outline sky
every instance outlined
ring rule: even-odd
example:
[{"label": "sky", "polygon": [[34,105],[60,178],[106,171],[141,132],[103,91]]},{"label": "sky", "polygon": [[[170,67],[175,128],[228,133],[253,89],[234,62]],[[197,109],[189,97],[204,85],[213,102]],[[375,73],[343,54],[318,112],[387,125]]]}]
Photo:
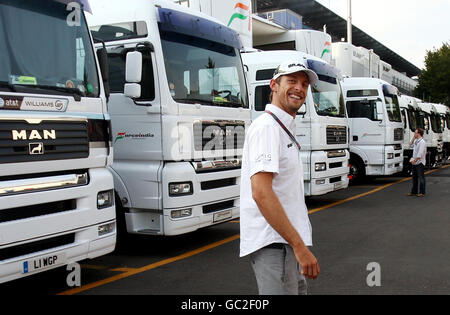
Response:
[{"label": "sky", "polygon": [[[352,0],[352,24],[360,29],[419,68],[423,70],[426,51],[440,48],[444,42],[450,42],[450,0]],[[347,0],[315,0],[345,19],[347,18]],[[365,47],[369,49],[372,47]]]}]

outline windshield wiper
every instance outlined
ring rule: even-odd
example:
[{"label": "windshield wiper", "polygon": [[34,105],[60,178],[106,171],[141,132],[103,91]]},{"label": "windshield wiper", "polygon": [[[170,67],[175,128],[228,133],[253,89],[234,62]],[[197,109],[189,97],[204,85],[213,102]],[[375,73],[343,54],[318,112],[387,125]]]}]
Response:
[{"label": "windshield wiper", "polygon": [[32,89],[34,88],[46,90],[62,92],[68,94],[72,95],[74,97],[75,101],[80,101],[82,96],[86,96],[85,94],[78,89],[77,88],[73,88],[61,87],[50,85],[26,85],[16,84],[19,86]]},{"label": "windshield wiper", "polygon": [[323,115],[333,117],[345,117],[345,115],[344,114],[340,114],[338,111],[334,112],[335,109],[330,107],[322,110],[316,109],[318,110],[316,110],[319,115]]},{"label": "windshield wiper", "polygon": [[182,102],[192,104],[197,104],[214,106],[231,107],[243,107],[243,104],[231,102],[225,102],[227,101],[222,102],[213,100],[209,101],[204,99],[194,98],[175,98],[174,100],[178,102]]},{"label": "windshield wiper", "polygon": [[14,85],[4,81],[0,81],[0,88],[6,88],[10,90],[12,92],[17,92],[17,91]]},{"label": "windshield wiper", "polygon": [[231,102],[214,102],[214,104],[216,104],[220,105],[224,107],[234,107],[232,108],[244,107],[243,104],[239,103]]},{"label": "windshield wiper", "polygon": [[52,85],[36,84],[32,84],[34,85],[19,85],[29,88],[35,88],[45,90],[55,91],[62,92],[70,94],[74,96],[75,99],[80,98],[80,96],[86,96],[85,94],[78,89]]},{"label": "windshield wiper", "polygon": [[197,98],[175,98],[173,99],[177,102],[181,102],[191,104],[196,104],[209,105],[213,105],[213,103],[214,102],[203,99]]}]

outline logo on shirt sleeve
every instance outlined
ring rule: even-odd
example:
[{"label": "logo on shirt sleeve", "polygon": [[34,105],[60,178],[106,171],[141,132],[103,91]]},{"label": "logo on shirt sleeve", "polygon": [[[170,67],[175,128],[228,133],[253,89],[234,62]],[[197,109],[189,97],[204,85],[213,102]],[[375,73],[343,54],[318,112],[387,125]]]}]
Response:
[{"label": "logo on shirt sleeve", "polygon": [[271,154],[261,153],[263,154],[258,155],[255,160],[257,162],[265,161],[266,162],[270,162],[271,160]]}]

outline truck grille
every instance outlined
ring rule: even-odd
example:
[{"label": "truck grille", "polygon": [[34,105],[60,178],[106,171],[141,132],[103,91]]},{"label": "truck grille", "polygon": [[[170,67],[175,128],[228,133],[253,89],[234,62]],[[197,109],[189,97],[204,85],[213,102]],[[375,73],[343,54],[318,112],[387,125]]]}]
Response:
[{"label": "truck grille", "polygon": [[327,140],[327,144],[346,144],[347,142],[347,130],[345,126],[327,126],[326,131]]},{"label": "truck grille", "polygon": [[69,211],[76,209],[76,199],[68,200],[47,203],[43,204],[39,204],[28,206],[24,206],[19,208],[15,208],[0,210],[0,223],[36,217],[46,215]]},{"label": "truck grille", "polygon": [[245,123],[242,121],[227,121],[218,120],[214,121],[197,121],[193,123],[194,141],[194,146],[196,151],[200,151],[234,149],[242,149],[244,144],[245,136]]},{"label": "truck grille", "polygon": [[71,244],[75,242],[75,232],[70,234],[64,235],[42,240],[32,242],[2,249],[0,249],[0,261],[17,257],[24,255],[28,255],[36,252],[51,249],[57,247],[66,245]]},{"label": "truck grille", "polygon": [[395,128],[394,131],[394,141],[402,141],[404,137],[403,136],[403,128]]},{"label": "truck grille", "polygon": [[37,124],[31,123],[24,120],[2,120],[0,124],[0,163],[13,163],[55,160],[85,158],[89,156],[89,143],[88,124],[87,120],[44,120]]}]

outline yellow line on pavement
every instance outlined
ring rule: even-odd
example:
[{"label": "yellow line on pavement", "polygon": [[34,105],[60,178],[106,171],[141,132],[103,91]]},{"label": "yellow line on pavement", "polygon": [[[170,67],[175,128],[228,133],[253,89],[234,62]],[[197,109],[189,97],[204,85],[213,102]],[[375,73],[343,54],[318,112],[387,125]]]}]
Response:
[{"label": "yellow line on pavement", "polygon": [[[239,234],[227,238],[177,256],[160,261],[138,268],[120,268],[112,269],[112,271],[120,271],[120,274],[82,286],[59,293],[58,295],[71,295],[79,293],[113,282],[147,271],[196,255],[211,249],[225,244],[241,238]],[[309,214],[315,213],[326,209],[335,206],[372,194],[396,184],[410,180],[412,177],[408,177],[379,187],[364,193],[338,201],[329,204],[312,210],[308,211]],[[429,174],[444,168],[450,167],[450,164],[433,170],[428,171],[424,174]],[[239,222],[238,220],[230,222]]]},{"label": "yellow line on pavement", "polygon": [[95,282],[59,293],[58,295],[72,295],[107,284],[125,278],[159,267],[164,265],[184,259],[198,254],[238,239],[241,236],[235,235],[213,243],[175,257],[170,258],[154,263],[138,268],[131,268],[124,272],[120,274]]}]

